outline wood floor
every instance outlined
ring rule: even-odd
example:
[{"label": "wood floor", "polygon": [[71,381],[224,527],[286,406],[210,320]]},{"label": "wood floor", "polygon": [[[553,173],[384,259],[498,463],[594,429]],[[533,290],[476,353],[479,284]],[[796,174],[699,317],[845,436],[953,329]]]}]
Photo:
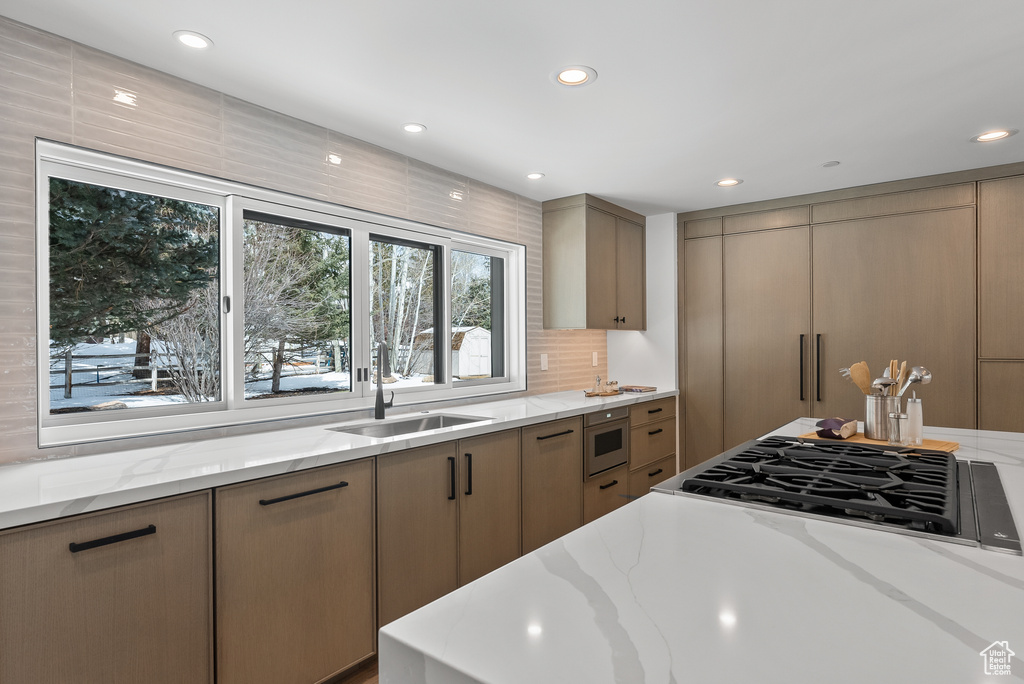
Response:
[{"label": "wood floor", "polygon": [[357,669],[342,678],[335,681],[334,684],[379,684],[378,673],[378,663],[376,658],[372,658]]}]

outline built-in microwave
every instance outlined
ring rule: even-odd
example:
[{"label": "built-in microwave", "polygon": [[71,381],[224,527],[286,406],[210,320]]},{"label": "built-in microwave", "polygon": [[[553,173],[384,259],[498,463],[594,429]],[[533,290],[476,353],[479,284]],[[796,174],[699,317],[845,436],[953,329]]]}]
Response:
[{"label": "built-in microwave", "polygon": [[589,477],[626,463],[628,458],[629,427],[628,422],[628,407],[618,407],[588,414],[585,417],[585,477]]}]

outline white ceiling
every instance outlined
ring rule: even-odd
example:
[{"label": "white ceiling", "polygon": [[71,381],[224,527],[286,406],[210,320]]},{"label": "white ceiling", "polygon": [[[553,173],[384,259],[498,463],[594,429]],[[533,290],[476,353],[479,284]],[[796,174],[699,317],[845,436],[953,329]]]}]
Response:
[{"label": "white ceiling", "polygon": [[[586,191],[647,215],[691,210],[1024,160],[1024,134],[991,144],[969,143],[968,138],[996,127],[1024,129],[1024,0],[473,0],[0,0],[0,14],[201,84],[540,201]],[[559,66],[585,64],[597,70],[597,81],[578,90],[556,86],[550,76]],[[196,30],[214,39],[213,49],[191,52],[171,39],[175,29]],[[414,137],[399,127],[410,120],[426,124],[428,132]],[[744,184],[724,190],[713,183],[726,175],[744,179]],[[531,170],[547,174],[540,182],[524,179]],[[843,162],[836,168],[821,168],[829,159]]]}]

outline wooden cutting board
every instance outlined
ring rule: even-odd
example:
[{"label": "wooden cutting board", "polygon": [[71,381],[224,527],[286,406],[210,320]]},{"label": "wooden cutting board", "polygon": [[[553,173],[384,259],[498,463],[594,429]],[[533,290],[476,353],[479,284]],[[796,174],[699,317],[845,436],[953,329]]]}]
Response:
[{"label": "wooden cutting board", "polygon": [[[960,446],[958,442],[924,439],[921,448],[948,452],[954,452],[958,450]],[[835,440],[833,441],[851,442],[868,444],[885,446],[889,446],[887,441],[869,439],[862,433],[858,433],[843,440]],[[800,435],[801,438],[814,439],[825,439],[818,436],[815,431],[807,434]]]}]

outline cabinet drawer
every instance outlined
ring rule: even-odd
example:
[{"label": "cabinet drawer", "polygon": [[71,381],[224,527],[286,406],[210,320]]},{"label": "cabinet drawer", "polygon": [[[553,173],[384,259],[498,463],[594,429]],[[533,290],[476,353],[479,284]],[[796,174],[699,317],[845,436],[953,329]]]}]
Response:
[{"label": "cabinet drawer", "polygon": [[588,523],[623,505],[628,502],[628,468],[624,465],[590,478],[584,485],[583,492],[584,524]]},{"label": "cabinet drawer", "polygon": [[93,682],[105,684],[165,684],[184,682],[199,684],[212,681],[212,621],[210,495],[204,492],[36,525],[0,534],[0,682],[20,683]]},{"label": "cabinet drawer", "polygon": [[632,427],[630,431],[630,444],[629,461],[630,469],[641,467],[675,453],[676,442],[675,421],[674,416],[665,419]]},{"label": "cabinet drawer", "polygon": [[670,417],[674,417],[676,412],[675,409],[676,401],[676,397],[668,397],[668,398],[632,405],[629,414],[631,428],[636,426]]},{"label": "cabinet drawer", "polygon": [[630,471],[629,476],[629,498],[632,500],[648,493],[651,487],[676,474],[676,458],[674,454],[642,468]]}]

